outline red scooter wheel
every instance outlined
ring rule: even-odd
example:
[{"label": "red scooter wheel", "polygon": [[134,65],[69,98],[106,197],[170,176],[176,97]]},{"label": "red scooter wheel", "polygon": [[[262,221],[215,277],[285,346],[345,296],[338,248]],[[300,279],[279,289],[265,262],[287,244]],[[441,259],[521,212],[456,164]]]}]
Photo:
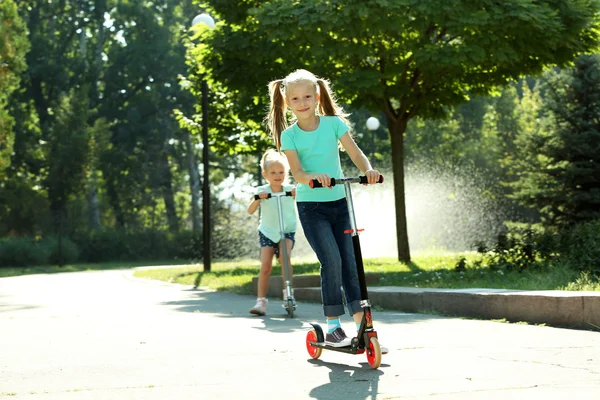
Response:
[{"label": "red scooter wheel", "polygon": [[378,339],[375,337],[371,337],[369,343],[366,353],[368,362],[373,369],[377,369],[381,364],[382,356],[380,345]]},{"label": "red scooter wheel", "polygon": [[310,342],[317,342],[317,336],[316,331],[313,329],[307,333],[306,340],[306,347],[309,354],[313,359],[318,359],[320,356],[322,352],[322,348],[313,346]]}]

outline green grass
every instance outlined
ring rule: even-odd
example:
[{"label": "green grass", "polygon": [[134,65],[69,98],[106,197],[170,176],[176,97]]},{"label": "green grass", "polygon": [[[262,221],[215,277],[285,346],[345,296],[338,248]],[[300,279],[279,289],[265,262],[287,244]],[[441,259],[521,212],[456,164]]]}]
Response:
[{"label": "green grass", "polygon": [[61,267],[57,266],[42,266],[20,267],[0,267],[0,278],[25,275],[38,274],[48,274],[70,272],[74,272],[100,270],[125,269],[144,266],[159,266],[179,264],[183,264],[186,262],[180,261],[173,261],[163,262],[159,261],[141,262],[121,261],[123,262],[114,262],[91,264],[92,263],[80,264],[69,264]]},{"label": "green grass", "polygon": [[[382,275],[375,286],[395,286],[433,288],[487,288],[537,290],[576,290],[600,291],[600,282],[584,274],[580,274],[567,268],[551,266],[523,272],[501,270],[494,271],[484,266],[475,266],[474,262],[481,257],[475,253],[453,253],[431,252],[414,255],[412,262],[408,265],[399,262],[395,259],[386,258],[366,259],[364,263],[366,273],[378,273]],[[202,265],[191,265],[172,268],[163,268],[136,270],[133,275],[140,278],[154,279],[187,285],[204,286],[214,289],[244,294],[252,294],[252,278],[258,276],[260,265],[258,260],[239,260],[213,263],[210,272],[203,272]],[[294,275],[318,274],[318,263],[294,260]],[[461,273],[454,270],[456,263],[461,257],[465,257],[467,261],[465,270]],[[281,268],[278,266],[274,266],[272,276],[281,276]]]},{"label": "green grass", "polygon": [[[417,253],[410,264],[403,264],[391,258],[364,259],[365,273],[379,273],[382,277],[372,286],[394,286],[432,288],[485,288],[539,290],[600,291],[600,282],[595,278],[564,267],[552,266],[520,272],[503,270],[492,270],[484,265],[476,266],[475,261],[480,260],[480,255],[474,252],[460,253],[447,253],[439,251]],[[252,279],[258,275],[260,264],[255,258],[231,261],[217,261],[212,264],[212,272],[204,273],[202,264],[190,264],[183,261],[153,262],[117,262],[94,264],[74,264],[61,267],[55,266],[12,268],[0,268],[0,278],[30,274],[70,272],[97,270],[124,269],[146,266],[156,266],[156,268],[134,270],[134,276],[188,285],[202,286],[242,294],[252,294]],[[294,275],[319,274],[319,263],[294,257]],[[462,256],[466,259],[466,269],[462,272],[456,272],[455,265]],[[281,268],[274,264],[273,276],[281,276]]]}]

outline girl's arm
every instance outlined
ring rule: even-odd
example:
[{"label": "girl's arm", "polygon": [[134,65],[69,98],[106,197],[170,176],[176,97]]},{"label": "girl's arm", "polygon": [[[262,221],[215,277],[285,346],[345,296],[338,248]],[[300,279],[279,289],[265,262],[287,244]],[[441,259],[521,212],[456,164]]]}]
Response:
[{"label": "girl's arm", "polygon": [[253,214],[258,208],[260,205],[260,200],[255,200],[253,197],[252,199],[248,206],[248,212],[249,214]]},{"label": "girl's arm", "polygon": [[331,183],[330,175],[324,174],[312,174],[306,173],[303,169],[298,156],[297,151],[293,150],[285,150],[284,153],[288,160],[292,174],[296,182],[304,184],[309,184],[310,180],[315,179],[319,181],[323,187],[329,187]]},{"label": "girl's arm", "polygon": [[369,161],[362,151],[357,145],[353,139],[348,132],[341,137],[340,142],[344,148],[347,152],[353,162],[360,171],[366,175],[369,184],[373,184],[378,183],[380,174],[377,170],[373,169]]},{"label": "girl's arm", "polygon": [[261,200],[264,199],[268,198],[268,193],[264,191],[260,191],[262,192],[257,193],[261,199],[255,201],[254,196],[248,206],[248,214],[252,214],[257,210],[260,205]]}]

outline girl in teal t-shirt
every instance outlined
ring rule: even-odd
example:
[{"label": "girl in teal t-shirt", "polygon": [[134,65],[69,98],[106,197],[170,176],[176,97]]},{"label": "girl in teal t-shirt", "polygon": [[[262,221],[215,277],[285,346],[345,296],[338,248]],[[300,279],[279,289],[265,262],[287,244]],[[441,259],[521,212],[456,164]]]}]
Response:
[{"label": "girl in teal t-shirt", "polygon": [[[283,253],[280,249],[284,242],[287,247],[289,274],[290,281],[293,275],[291,260],[291,253],[295,240],[295,233],[297,225],[297,219],[294,201],[296,190],[293,186],[286,184],[289,172],[289,165],[284,155],[272,149],[265,152],[261,160],[261,166],[262,174],[268,183],[257,188],[256,193],[261,199],[251,201],[248,207],[249,214],[253,214],[260,206],[261,213],[258,231],[260,247],[261,268],[258,276],[257,300],[255,306],[250,309],[250,313],[258,315],[265,315],[268,301],[267,296],[274,254],[278,256],[282,267],[282,279],[284,266]],[[281,237],[279,221],[279,213],[276,198],[268,198],[269,193],[292,191],[292,196],[280,197],[281,201],[285,241]]]},{"label": "girl in teal t-shirt", "polygon": [[[271,105],[267,121],[277,149],[284,152],[290,165],[292,174],[297,182],[297,203],[298,213],[305,236],[321,263],[321,284],[324,313],[327,319],[326,344],[337,347],[349,346],[351,341],[342,329],[339,317],[344,314],[341,286],[343,286],[348,309],[358,328],[362,319],[361,296],[351,236],[343,232],[351,227],[343,185],[330,187],[330,178],[343,178],[339,154],[339,143],[345,149],[356,166],[367,178],[369,184],[378,183],[380,173],[372,167],[349,133],[348,115],[336,103],[328,81],[320,78],[305,70],[297,70],[286,77],[269,83]],[[296,120],[290,127],[287,120],[287,108],[291,108]],[[313,178],[322,184],[324,188],[310,189],[308,185]]]}]

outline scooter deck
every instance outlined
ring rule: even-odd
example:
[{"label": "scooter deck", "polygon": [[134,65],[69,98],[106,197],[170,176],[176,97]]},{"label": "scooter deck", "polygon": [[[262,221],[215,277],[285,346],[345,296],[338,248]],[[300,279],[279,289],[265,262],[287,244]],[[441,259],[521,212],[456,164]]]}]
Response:
[{"label": "scooter deck", "polygon": [[309,342],[312,346],[328,350],[336,351],[351,354],[362,354],[364,353],[366,349],[364,347],[360,347],[353,349],[351,345],[340,347],[336,347],[329,345],[328,345],[324,342]]}]

